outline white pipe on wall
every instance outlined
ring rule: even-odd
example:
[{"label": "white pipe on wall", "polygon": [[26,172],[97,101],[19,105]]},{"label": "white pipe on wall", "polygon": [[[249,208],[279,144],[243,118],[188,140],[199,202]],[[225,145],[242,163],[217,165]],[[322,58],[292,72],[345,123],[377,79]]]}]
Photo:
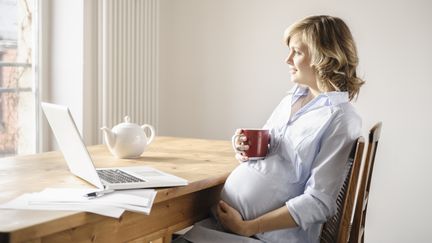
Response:
[{"label": "white pipe on wall", "polygon": [[124,116],[129,115],[132,122],[140,124],[149,123],[157,129],[158,125],[158,0],[145,0],[141,1],[131,0],[120,1],[112,0],[102,1],[102,45],[101,63],[102,65],[100,89],[102,89],[100,106],[101,116],[101,125],[111,127],[123,121]]}]

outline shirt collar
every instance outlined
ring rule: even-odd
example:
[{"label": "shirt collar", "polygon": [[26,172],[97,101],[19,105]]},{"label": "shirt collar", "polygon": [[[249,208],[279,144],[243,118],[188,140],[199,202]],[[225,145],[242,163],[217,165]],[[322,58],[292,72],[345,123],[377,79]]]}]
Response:
[{"label": "shirt collar", "polygon": [[302,87],[302,86],[296,84],[296,85],[293,86],[289,92],[288,90],[288,94],[294,96],[292,97],[297,97],[307,94],[308,91],[306,87]]},{"label": "shirt collar", "polygon": [[326,92],[319,95],[319,96],[323,96],[328,101],[329,105],[338,105],[340,104],[349,102],[349,99],[348,92],[342,92],[334,91],[332,92]]},{"label": "shirt collar", "polygon": [[[324,101],[326,102],[318,102],[325,105],[336,105],[349,102],[349,99],[348,92],[343,92],[333,91],[331,92],[324,92],[322,93],[317,97],[314,99]],[[309,88],[298,85],[293,86],[289,92],[288,90],[288,94],[292,95],[294,101],[295,99],[299,97],[307,94],[308,93],[308,89]]]}]

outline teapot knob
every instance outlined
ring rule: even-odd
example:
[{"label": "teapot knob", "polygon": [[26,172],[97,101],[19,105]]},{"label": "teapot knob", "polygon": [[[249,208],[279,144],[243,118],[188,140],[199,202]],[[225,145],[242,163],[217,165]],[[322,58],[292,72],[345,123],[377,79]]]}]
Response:
[{"label": "teapot knob", "polygon": [[130,118],[127,114],[124,118],[124,122],[129,123],[130,123]]}]

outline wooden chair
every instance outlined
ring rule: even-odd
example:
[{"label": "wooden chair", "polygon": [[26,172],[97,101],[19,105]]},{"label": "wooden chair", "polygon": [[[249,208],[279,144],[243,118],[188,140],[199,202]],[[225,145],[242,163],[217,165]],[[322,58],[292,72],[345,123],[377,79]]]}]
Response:
[{"label": "wooden chair", "polygon": [[356,192],[360,171],[365,142],[363,137],[359,137],[353,146],[348,159],[348,171],[346,178],[337,198],[337,213],[327,221],[324,225],[321,233],[320,240],[321,243],[347,243],[349,238],[351,220],[353,214]]},{"label": "wooden chair", "polygon": [[364,242],[365,221],[366,217],[366,213],[368,204],[369,194],[374,163],[377,148],[382,126],[382,122],[379,122],[371,128],[369,133],[368,146],[366,156],[364,163],[360,184],[358,191],[357,200],[352,226],[350,238],[349,242],[354,243]]}]

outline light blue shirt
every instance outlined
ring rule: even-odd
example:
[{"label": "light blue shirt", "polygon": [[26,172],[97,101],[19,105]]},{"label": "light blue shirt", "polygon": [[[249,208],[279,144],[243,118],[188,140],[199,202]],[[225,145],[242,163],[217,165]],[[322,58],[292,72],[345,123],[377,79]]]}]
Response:
[{"label": "light blue shirt", "polygon": [[336,199],[346,173],[346,167],[348,156],[354,142],[361,134],[361,119],[350,103],[346,92],[333,92],[323,93],[316,97],[297,112],[291,116],[291,108],[298,98],[307,94],[308,89],[296,85],[280,103],[269,118],[264,127],[270,129],[271,137],[271,145],[269,153],[264,160],[250,161],[240,164],[228,177],[221,195],[222,199],[239,211],[245,220],[254,219],[268,212],[286,205],[289,211],[299,227],[261,233],[255,236],[264,242],[318,242],[322,224],[336,212]]}]

